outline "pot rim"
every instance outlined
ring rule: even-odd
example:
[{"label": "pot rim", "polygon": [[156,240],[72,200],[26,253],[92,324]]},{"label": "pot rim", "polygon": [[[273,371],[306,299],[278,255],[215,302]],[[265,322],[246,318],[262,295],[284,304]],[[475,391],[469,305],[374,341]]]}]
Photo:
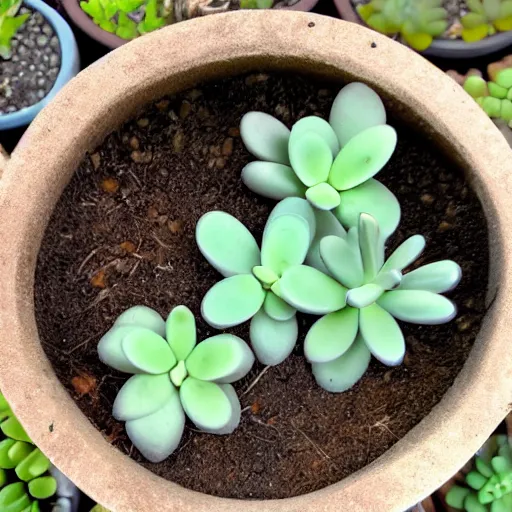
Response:
[{"label": "pot rim", "polygon": [[0,115],[0,131],[15,128],[29,124],[42,109],[72,77],[76,75],[80,68],[80,60],[77,45],[72,30],[59,13],[49,6],[42,0],[24,0],[24,4],[36,11],[39,11],[50,24],[58,37],[61,50],[61,64],[59,72],[52,88],[46,96],[40,101],[32,105],[12,113]]},{"label": "pot rim", "polygon": [[[108,48],[113,49],[117,48],[129,42],[129,41],[121,38],[100,28],[81,8],[79,4],[79,0],[62,0],[62,4],[66,12],[75,25],[81,29],[85,33],[92,38]],[[310,11],[315,7],[319,0],[300,0],[295,4],[288,7],[283,7],[284,10],[303,11]]]},{"label": "pot rim", "polygon": [[[512,394],[512,318],[509,313],[512,290],[512,239],[508,234],[512,226],[512,160],[509,146],[489,118],[453,80],[405,47],[361,26],[310,13],[277,11],[235,12],[200,18],[156,31],[119,48],[78,75],[33,122],[11,156],[0,183],[0,260],[4,272],[0,287],[0,387],[32,439],[66,475],[95,500],[116,512],[240,512],[301,512],[305,510],[381,512],[401,512],[434,491],[471,457],[505,416]],[[489,308],[471,354],[451,389],[429,415],[376,461],[338,483],[310,494],[282,500],[254,501],[217,498],[191,491],[158,477],[112,447],[85,417],[57,378],[40,345],[34,311],[33,285],[38,250],[49,218],[77,163],[120,123],[134,114],[138,106],[211,79],[262,69],[309,73],[337,80],[360,80],[371,85],[400,112],[416,122],[428,136],[435,136],[440,146],[462,165],[488,217],[491,264]]]},{"label": "pot rim", "polygon": [[[499,33],[476,42],[468,43],[462,40],[438,39],[434,39],[431,45],[425,50],[419,53],[425,56],[432,57],[437,57],[449,59],[468,59],[488,55],[499,51],[512,44],[512,32],[508,31]],[[352,5],[351,0],[334,0],[335,5],[340,16],[344,20],[360,24],[369,28],[359,15]]]}]

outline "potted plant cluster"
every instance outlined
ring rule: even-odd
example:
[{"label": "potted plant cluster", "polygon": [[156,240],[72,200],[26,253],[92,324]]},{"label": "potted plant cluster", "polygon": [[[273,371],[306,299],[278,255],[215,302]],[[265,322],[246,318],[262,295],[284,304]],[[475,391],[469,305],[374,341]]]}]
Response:
[{"label": "potted plant cluster", "polygon": [[35,116],[78,71],[80,66],[77,46],[71,29],[59,14],[42,1],[36,0],[3,0],[0,4],[0,63],[2,71],[0,87],[0,131],[29,124]]},{"label": "potted plant cluster", "polygon": [[[117,50],[105,61],[83,72],[32,124],[9,159],[2,157],[2,194],[0,198],[0,257],[5,266],[0,313],[5,335],[0,346],[2,388],[36,445],[91,497],[112,511],[241,510],[404,510],[435,490],[474,453],[505,415],[510,390],[507,301],[509,285],[507,181],[511,171],[507,145],[486,115],[451,80],[397,43],[357,26],[310,14],[291,14],[278,11],[210,15],[155,32]],[[138,55],[159,52],[159,58],[137,68]],[[399,84],[393,77],[405,57],[409,63]],[[62,445],[63,437],[73,449],[73,459]],[[488,411],[475,421],[475,409]],[[445,111],[446,102],[461,108]]]},{"label": "potted plant cluster", "polygon": [[424,55],[452,59],[471,58],[494,53],[510,45],[512,41],[512,3],[506,0],[471,0],[464,2],[453,2],[442,0],[335,0],[335,4],[342,19],[366,25],[382,33],[398,39]]},{"label": "potted plant cluster", "polygon": [[174,1],[160,0],[63,0],[63,5],[67,13],[76,25],[93,38],[110,48],[115,48],[139,36],[170,24],[200,16],[240,9],[261,9],[282,8],[292,10],[311,11],[319,0],[178,0]]}]

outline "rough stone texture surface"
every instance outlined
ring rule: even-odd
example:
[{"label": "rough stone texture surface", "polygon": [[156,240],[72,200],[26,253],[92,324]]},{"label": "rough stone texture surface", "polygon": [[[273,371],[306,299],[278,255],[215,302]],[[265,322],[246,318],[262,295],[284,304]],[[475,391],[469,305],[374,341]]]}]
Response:
[{"label": "rough stone texture surface", "polygon": [[[32,13],[28,19],[13,38],[12,43],[13,56],[8,60],[0,60],[0,115],[12,113],[36,103],[43,99],[51,89],[59,73],[61,57],[59,41],[51,26],[38,11]],[[20,14],[32,12],[23,6],[20,10]]]},{"label": "rough stone texture surface", "polygon": [[[512,159],[509,147],[493,123],[454,81],[407,48],[362,27],[310,13],[293,13],[276,11],[231,13],[196,19],[155,32],[119,49],[77,76],[33,122],[14,151],[3,175],[0,191],[0,257],[3,278],[0,287],[0,386],[35,443],[86,493],[115,512],[240,512],[301,512],[308,511],[401,512],[436,489],[470,458],[506,415],[512,394],[512,317],[509,312],[512,305],[512,209]],[[394,114],[413,124],[427,137],[433,137],[439,147],[463,168],[483,205],[490,231],[490,279],[489,308],[481,331],[466,364],[449,392],[427,417],[390,450],[365,469],[329,488],[297,498],[266,502],[217,499],[187,490],[157,477],[115,450],[86,419],[57,379],[41,347],[34,316],[33,283],[36,260],[44,230],[61,193],[86,152],[148,102],[206,81],[261,68],[316,74],[334,80],[360,80],[373,86],[384,98]]]}]

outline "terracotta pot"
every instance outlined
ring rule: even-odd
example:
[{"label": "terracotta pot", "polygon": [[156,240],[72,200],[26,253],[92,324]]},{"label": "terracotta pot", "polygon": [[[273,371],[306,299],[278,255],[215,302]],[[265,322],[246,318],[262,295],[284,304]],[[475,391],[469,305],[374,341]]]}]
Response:
[{"label": "terracotta pot", "polygon": [[[467,58],[474,58],[492,54],[512,45],[512,31],[503,32],[473,43],[468,43],[462,40],[434,39],[430,47],[421,53],[426,56],[436,57],[456,60]],[[352,5],[351,0],[334,0],[336,7],[341,18],[347,21],[366,25]]]},{"label": "terracotta pot", "polygon": [[[78,75],[32,123],[8,161],[3,157],[4,172],[0,184],[0,259],[2,270],[0,289],[0,387],[35,443],[87,494],[114,512],[302,512],[312,510],[327,512],[400,512],[420,501],[451,477],[479,448],[507,413],[512,395],[512,316],[510,312],[512,293],[512,153],[498,130],[472,99],[448,77],[402,45],[360,26],[313,14],[278,11],[228,13],[203,17],[154,32],[121,47]],[[353,475],[325,489],[299,497],[275,501],[219,499],[188,490],[160,478],[112,447],[85,417],[55,375],[40,343],[34,312],[33,286],[36,260],[45,228],[62,192],[83,156],[141,107],[167,93],[175,93],[203,82],[253,70],[300,72],[340,82],[358,80],[371,84],[383,97],[389,110],[422,131],[420,136],[433,138],[439,148],[464,169],[483,205],[490,232],[491,270],[487,313],[471,354],[455,383],[429,415],[383,456]]]},{"label": "terracotta pot", "polygon": [[[75,25],[92,38],[109,48],[114,49],[128,42],[128,41],[117,36],[102,29],[94,23],[90,17],[82,10],[79,4],[79,0],[62,0],[62,4],[65,10]],[[300,0],[292,6],[283,8],[284,10],[305,11],[310,11],[315,7],[319,0]]]}]

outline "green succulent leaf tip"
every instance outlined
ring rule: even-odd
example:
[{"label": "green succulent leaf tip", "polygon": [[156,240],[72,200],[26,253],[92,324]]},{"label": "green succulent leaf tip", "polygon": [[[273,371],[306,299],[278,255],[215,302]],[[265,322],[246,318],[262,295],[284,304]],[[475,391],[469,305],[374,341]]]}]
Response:
[{"label": "green succulent leaf tip", "polygon": [[489,117],[497,119],[501,119],[507,123],[512,123],[512,68],[503,69],[497,73],[495,82],[491,81],[487,82],[482,78],[478,76],[469,76],[465,81],[463,88],[470,94]]},{"label": "green succulent leaf tip", "polygon": [[97,25],[104,30],[115,34],[122,39],[130,40],[149,32],[153,31],[162,27],[168,23],[172,22],[172,13],[169,9],[166,2],[162,0],[85,0],[80,2],[80,6],[85,13],[88,14]]},{"label": "green succulent leaf tip", "polygon": [[462,37],[465,42],[475,42],[492,35],[499,31],[505,31],[512,30],[512,0],[467,0],[467,5],[469,12],[461,18],[462,28]]},{"label": "green succulent leaf tip", "polygon": [[52,497],[57,489],[57,483],[55,479],[48,471],[51,465],[47,457],[34,445],[13,413],[2,393],[0,395],[0,511],[39,511],[38,501]]},{"label": "green succulent leaf tip", "polygon": [[400,209],[397,199],[387,188],[374,179],[391,158],[396,147],[397,137],[395,130],[386,123],[386,112],[382,101],[375,91],[363,83],[355,82],[343,87],[334,100],[328,121],[316,116],[305,117],[296,122],[290,129],[277,119],[263,112],[249,112],[243,116],[240,127],[241,136],[246,148],[258,159],[245,166],[242,172],[242,181],[254,192],[275,200],[295,197],[307,200],[316,211],[333,213],[342,225],[347,229],[357,224],[360,213],[369,213],[379,221],[383,238],[389,237],[398,225],[400,218]]},{"label": "green succulent leaf tip", "polygon": [[28,13],[17,15],[22,4],[22,0],[0,0],[0,59],[10,59],[12,55],[12,51],[11,42],[16,33],[30,16],[30,13]]},{"label": "green succulent leaf tip", "polygon": [[385,261],[385,249],[377,220],[368,214],[360,214],[358,227],[351,228],[345,236],[324,236],[320,242],[320,256],[331,277],[348,290],[346,294],[346,306],[324,316],[315,322],[306,336],[304,349],[306,357],[313,365],[313,371],[318,383],[329,391],[342,392],[355,384],[364,373],[369,363],[371,354],[384,364],[394,366],[401,363],[405,354],[405,341],[397,320],[419,324],[440,324],[452,320],[456,314],[455,304],[440,294],[453,289],[461,279],[461,270],[458,264],[449,260],[440,261],[407,271],[425,248],[425,239],[418,234],[404,241]]},{"label": "green succulent leaf tip", "polygon": [[112,327],[99,341],[98,352],[101,361],[119,371],[133,374],[122,387],[114,401],[113,415],[117,420],[126,422],[125,426],[129,439],[150,462],[160,462],[170,455],[179,445],[185,425],[185,414],[200,429],[208,433],[221,434],[231,433],[238,425],[240,420],[240,404],[232,383],[244,377],[250,370],[254,362],[254,355],[246,343],[238,337],[230,334],[219,334],[196,344],[196,327],[194,315],[186,306],[177,306],[170,313],[166,321],[153,309],[141,305],[130,308],[120,315]]},{"label": "green succulent leaf tip", "polygon": [[434,38],[442,35],[448,29],[448,13],[443,7],[443,0],[371,0],[370,2],[357,7],[358,12],[362,19],[373,29],[387,35],[400,34],[403,40],[412,48],[419,51],[425,50],[431,45]]},{"label": "green succulent leaf tip", "polygon": [[448,492],[446,496],[446,503],[455,509],[469,512],[480,511],[506,512],[512,509],[512,451],[507,436],[492,436],[480,451],[473,459],[473,468],[465,477],[466,486],[454,485]]}]

